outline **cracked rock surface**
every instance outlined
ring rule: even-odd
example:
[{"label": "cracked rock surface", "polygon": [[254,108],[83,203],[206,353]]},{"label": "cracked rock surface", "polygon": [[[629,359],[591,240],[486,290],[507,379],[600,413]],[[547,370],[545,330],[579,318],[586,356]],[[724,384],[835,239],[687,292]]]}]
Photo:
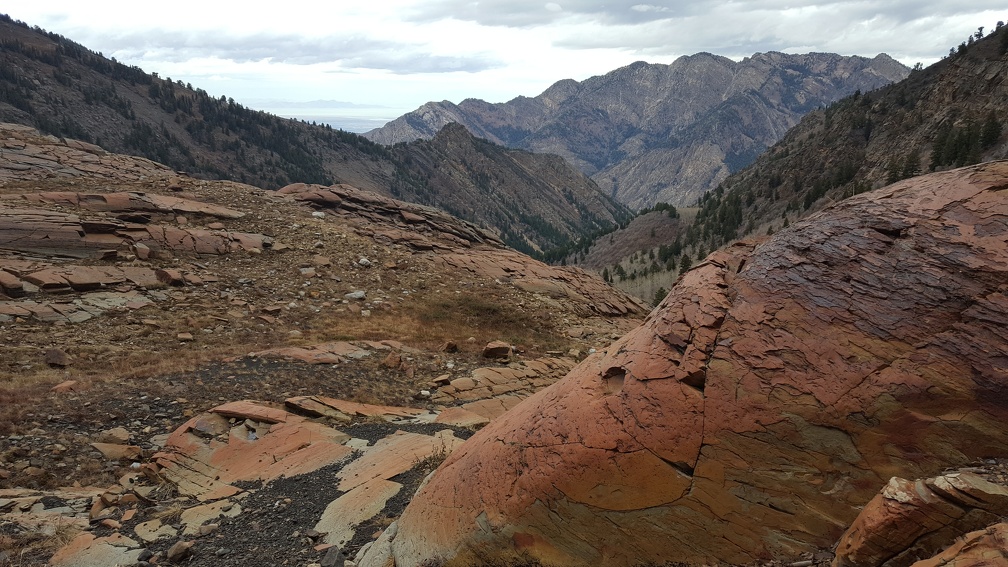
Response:
[{"label": "cracked rock surface", "polygon": [[574,368],[564,379],[532,396],[484,428],[449,457],[407,507],[393,537],[382,538],[361,564],[370,565],[391,555],[399,567],[446,559],[451,564],[538,560],[549,565],[632,565],[650,562],[737,563],[792,556],[831,546],[890,477],[917,478],[1008,452],[1008,249],[1008,163],[997,162],[910,179],[842,202],[760,243],[742,243],[714,254],[683,277],[643,325]]}]

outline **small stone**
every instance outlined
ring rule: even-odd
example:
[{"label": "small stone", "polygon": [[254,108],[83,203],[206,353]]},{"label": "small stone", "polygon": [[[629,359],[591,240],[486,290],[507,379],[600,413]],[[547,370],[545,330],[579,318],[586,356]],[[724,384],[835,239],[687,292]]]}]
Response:
[{"label": "small stone", "polygon": [[193,542],[186,541],[182,540],[177,542],[169,548],[166,554],[168,561],[173,562],[177,562],[189,556],[192,552]]},{"label": "small stone", "polygon": [[179,287],[185,285],[185,280],[180,271],[173,269],[159,269],[154,273],[159,281],[168,285]]},{"label": "small stone", "polygon": [[512,346],[502,341],[492,341],[485,346],[482,354],[484,358],[507,358],[512,355],[513,350]]},{"label": "small stone", "polygon": [[58,348],[50,348],[45,353],[44,362],[51,367],[62,368],[72,365],[72,358],[65,352]]},{"label": "small stone", "polygon": [[341,550],[335,546],[330,548],[329,548],[320,563],[320,567],[344,567],[345,561],[345,557]]},{"label": "small stone", "polygon": [[213,553],[218,557],[222,557],[230,554],[232,552],[227,548],[225,548],[221,547],[223,548],[219,548]]},{"label": "small stone", "polygon": [[388,354],[385,358],[382,363],[385,366],[389,368],[395,369],[399,368],[402,363],[401,356],[398,352],[393,351]]},{"label": "small stone", "polygon": [[357,290],[352,292],[351,292],[344,295],[344,298],[348,300],[362,300],[366,298],[366,292],[362,290]]},{"label": "small stone", "polygon": [[454,353],[458,352],[459,348],[457,344],[453,341],[448,341],[442,345],[440,349],[441,352],[450,353]]},{"label": "small stone", "polygon": [[371,261],[366,258],[367,257],[362,257],[358,260],[357,264],[363,267],[369,267],[372,265]]},{"label": "small stone", "polygon": [[183,341],[191,341],[193,340],[193,336],[192,334],[187,332],[182,332],[184,333],[178,333],[177,336],[178,340]]},{"label": "small stone", "polygon": [[127,444],[131,436],[129,431],[122,427],[117,427],[111,429],[105,430],[98,434],[97,441],[104,443],[119,444]]},{"label": "small stone", "polygon": [[137,258],[141,260],[146,260],[150,259],[151,255],[151,249],[143,243],[134,243],[134,251]]}]

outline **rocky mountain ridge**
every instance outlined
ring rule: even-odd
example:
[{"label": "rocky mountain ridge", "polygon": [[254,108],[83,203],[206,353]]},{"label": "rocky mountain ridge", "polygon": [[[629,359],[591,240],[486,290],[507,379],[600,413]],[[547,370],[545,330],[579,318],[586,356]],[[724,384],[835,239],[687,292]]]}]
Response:
[{"label": "rocky mountain ridge", "polygon": [[495,147],[459,129],[430,140],[387,149],[354,134],[279,117],[245,108],[226,97],[214,98],[201,89],[114,62],[67,39],[0,16],[0,121],[29,125],[49,134],[89,143],[114,153],[140,155],[194,176],[245,182],[273,190],[295,182],[324,184],[343,183],[391,197],[437,207],[491,229],[510,246],[534,254],[618,224],[628,216],[626,209],[601,193],[596,185],[561,159]]},{"label": "rocky mountain ridge", "polygon": [[668,65],[639,62],[581,82],[561,80],[536,97],[519,97],[505,103],[493,104],[470,98],[456,105],[448,101],[432,102],[364,135],[371,140],[385,145],[430,138],[450,123],[460,123],[477,136],[505,146],[561,155],[595,180],[612,197],[637,209],[662,201],[678,205],[692,205],[700,195],[749,163],[793,126],[804,113],[858,90],[867,91],[904,78],[909,70],[884,54],[869,58],[816,53],[793,55],[772,52],[756,54],[739,62],[707,53],[685,56]]}]

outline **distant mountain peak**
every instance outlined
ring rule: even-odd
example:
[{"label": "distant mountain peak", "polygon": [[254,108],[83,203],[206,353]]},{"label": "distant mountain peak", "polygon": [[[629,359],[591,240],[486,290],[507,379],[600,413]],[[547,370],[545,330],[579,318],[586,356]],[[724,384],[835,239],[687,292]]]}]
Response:
[{"label": "distant mountain peak", "polygon": [[752,162],[758,154],[776,141],[807,112],[857,91],[869,91],[905,77],[910,70],[883,53],[872,58],[824,53],[789,54],[772,51],[753,55],[737,62],[719,55],[703,52],[678,58],[668,65],[638,61],[605,74],[580,81],[561,79],[534,98],[518,97],[506,103],[493,104],[470,98],[458,103],[430,103],[364,135],[372,141],[385,145],[430,138],[447,123],[458,122],[475,135],[508,147],[561,155],[594,180],[606,193],[636,209],[661,201],[681,205],[691,204],[729,175]]}]

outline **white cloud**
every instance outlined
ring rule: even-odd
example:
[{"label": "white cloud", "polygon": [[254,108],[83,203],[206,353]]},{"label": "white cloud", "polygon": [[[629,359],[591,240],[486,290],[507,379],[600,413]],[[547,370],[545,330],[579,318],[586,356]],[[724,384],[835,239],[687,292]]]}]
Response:
[{"label": "white cloud", "polygon": [[990,0],[961,1],[779,0],[635,0],[610,2],[591,0],[385,0],[379,2],[251,1],[240,4],[184,0],[138,8],[134,2],[107,0],[85,3],[74,0],[18,1],[3,8],[11,16],[66,36],[104,54],[241,101],[271,99],[286,101],[340,100],[375,108],[375,112],[397,116],[430,100],[460,100],[469,96],[500,103],[519,95],[534,96],[561,78],[584,79],[639,60],[665,64],[682,55],[706,51],[738,59],[762,51],[808,52],[815,51],[872,56],[884,51],[906,64],[934,62],[981,25],[991,30],[998,19],[1007,19],[1002,6]]}]

